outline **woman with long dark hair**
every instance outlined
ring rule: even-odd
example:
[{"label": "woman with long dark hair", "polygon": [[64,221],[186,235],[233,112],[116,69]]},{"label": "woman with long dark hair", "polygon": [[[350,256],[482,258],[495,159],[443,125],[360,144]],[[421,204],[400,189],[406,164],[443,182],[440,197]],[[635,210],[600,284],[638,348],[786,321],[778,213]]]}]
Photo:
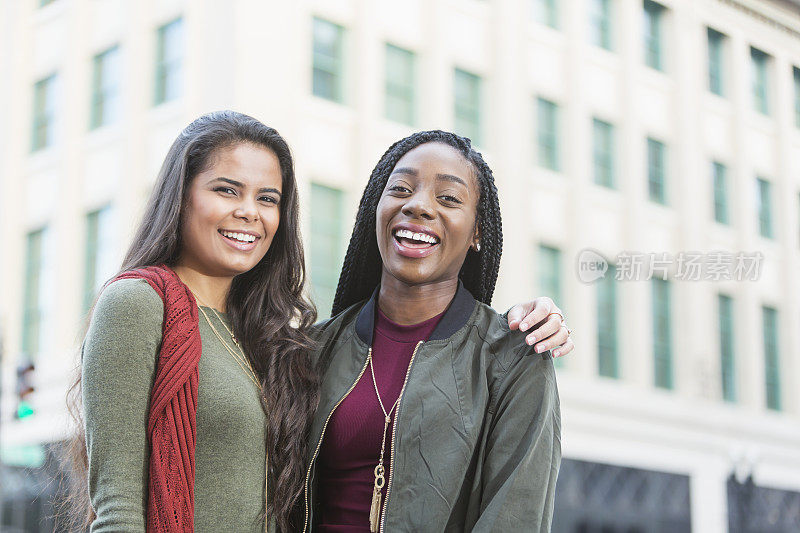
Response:
[{"label": "woman with long dark hair", "polygon": [[75,390],[82,393],[82,407],[74,412],[84,414],[86,433],[76,439],[72,446],[89,488],[75,493],[92,496],[82,507],[94,531],[160,531],[188,530],[245,531],[264,530],[264,511],[281,530],[289,530],[296,501],[302,489],[305,469],[308,424],[317,403],[317,376],[310,361],[308,329],[316,319],[315,309],[304,297],[304,254],[299,232],[297,191],[290,148],[275,130],[244,114],[227,111],[203,115],[188,126],[170,147],[141,223],[120,269],[125,273],[104,288],[93,311],[82,354],[82,376]]},{"label": "woman with long dark hair", "polygon": [[418,132],[392,145],[377,164],[364,191],[333,304],[333,317],[319,337],[323,375],[320,402],[311,431],[310,465],[306,477],[306,528],[327,531],[549,531],[560,455],[560,412],[551,355],[534,349],[489,306],[497,278],[502,247],[502,229],[498,197],[491,170],[467,139],[443,131]]},{"label": "woman with long dark hair", "polygon": [[[244,114],[226,111],[203,115],[184,129],[169,150],[141,222],[118,275],[104,287],[94,307],[82,351],[82,373],[75,386],[73,410],[82,431],[70,447],[78,471],[74,479],[89,483],[74,490],[73,510],[92,531],[263,531],[267,523],[282,531],[297,530],[304,521],[299,503],[305,485],[310,423],[319,398],[319,377],[313,365],[319,351],[310,336],[316,312],[304,296],[304,259],[298,224],[298,201],[291,152],[277,131]],[[544,321],[534,333],[543,342],[571,347],[556,317],[561,315],[549,299],[538,305],[529,304],[515,309],[512,323]]]}]

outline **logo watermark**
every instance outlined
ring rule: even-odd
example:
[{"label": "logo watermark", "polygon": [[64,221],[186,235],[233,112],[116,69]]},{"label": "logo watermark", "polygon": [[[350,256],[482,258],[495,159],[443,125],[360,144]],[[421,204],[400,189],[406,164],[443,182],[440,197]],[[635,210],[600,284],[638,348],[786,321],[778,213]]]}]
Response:
[{"label": "logo watermark", "polygon": [[[680,252],[674,255],[664,252],[644,252],[624,251],[617,254],[612,263],[614,267],[614,279],[618,281],[646,281],[656,278],[665,280],[670,279],[681,281],[755,281],[759,279],[764,255],[760,252],[738,252],[714,251],[705,253],[699,252]],[[605,277],[609,269],[609,261],[596,250],[587,248],[580,251],[577,258],[577,274],[580,281],[588,284]]]}]

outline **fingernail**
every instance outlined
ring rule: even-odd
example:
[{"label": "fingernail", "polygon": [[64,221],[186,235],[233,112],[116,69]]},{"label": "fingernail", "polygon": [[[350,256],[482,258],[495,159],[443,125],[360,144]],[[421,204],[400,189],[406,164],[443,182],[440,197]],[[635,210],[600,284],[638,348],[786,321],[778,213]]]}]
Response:
[{"label": "fingernail", "polygon": [[527,323],[523,322],[524,323],[521,323],[519,327],[521,331],[526,331],[528,328],[529,327]]},{"label": "fingernail", "polygon": [[541,353],[546,350],[545,349],[543,345],[540,345],[536,347],[536,351],[537,353]]},{"label": "fingernail", "polygon": [[553,353],[553,357],[555,358],[559,357],[560,353],[560,351],[559,350],[555,350]]}]

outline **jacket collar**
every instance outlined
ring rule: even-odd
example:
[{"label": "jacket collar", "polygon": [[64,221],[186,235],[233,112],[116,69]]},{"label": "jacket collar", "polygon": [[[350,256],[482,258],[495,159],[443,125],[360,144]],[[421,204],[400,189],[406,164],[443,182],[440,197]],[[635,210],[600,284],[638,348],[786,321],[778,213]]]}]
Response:
[{"label": "jacket collar", "polygon": [[[467,322],[474,309],[476,301],[469,291],[464,286],[460,279],[456,294],[446,310],[444,315],[428,340],[438,340],[445,339],[451,336]],[[368,346],[372,346],[375,319],[377,307],[377,302],[380,286],[378,285],[359,313],[355,325],[357,335]]]}]

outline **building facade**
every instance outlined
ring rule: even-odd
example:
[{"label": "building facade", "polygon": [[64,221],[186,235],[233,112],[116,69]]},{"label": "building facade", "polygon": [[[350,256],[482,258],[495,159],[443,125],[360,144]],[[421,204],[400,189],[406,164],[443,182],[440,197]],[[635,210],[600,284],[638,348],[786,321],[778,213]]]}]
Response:
[{"label": "building facade", "polygon": [[[100,286],[117,269],[169,144],[191,119],[213,109],[229,108],[248,113],[281,131],[295,154],[312,291],[323,316],[327,315],[361,190],[377,159],[392,142],[417,129],[443,128],[470,136],[495,171],[504,215],[505,250],[494,305],[500,310],[529,295],[550,294],[565,309],[578,349],[557,366],[562,407],[564,461],[556,504],[555,531],[738,531],[747,516],[752,531],[791,531],[800,527],[800,159],[800,3],[787,0],[343,0],[339,1],[185,0],[21,0],[0,3],[0,100],[3,109],[0,127],[0,272],[9,283],[0,299],[0,334],[3,346],[0,427],[5,484],[0,528],[34,529],[38,511],[23,511],[25,475],[48,471],[47,457],[69,431],[63,399],[75,367],[87,312]],[[33,361],[32,394],[17,402],[17,367]]]}]

